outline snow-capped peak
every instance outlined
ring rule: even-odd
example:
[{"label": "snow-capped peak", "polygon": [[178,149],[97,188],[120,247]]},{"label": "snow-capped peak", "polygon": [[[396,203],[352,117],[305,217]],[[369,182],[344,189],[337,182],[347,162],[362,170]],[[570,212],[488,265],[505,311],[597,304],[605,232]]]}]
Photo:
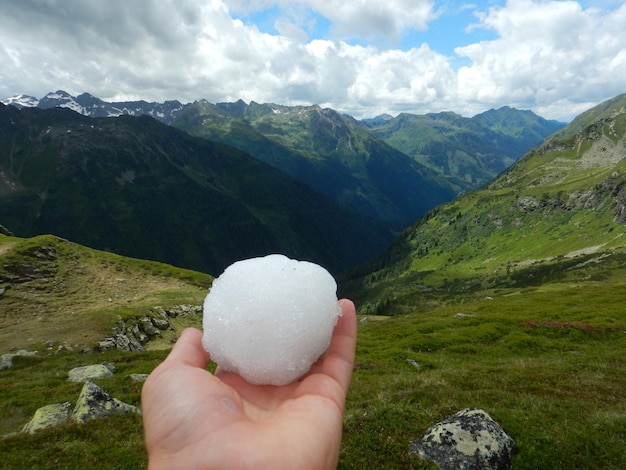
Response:
[{"label": "snow-capped peak", "polygon": [[174,117],[184,106],[176,100],[160,103],[141,101],[117,102],[106,102],[88,93],[84,93],[75,97],[64,91],[61,90],[49,93],[39,100],[31,96],[19,95],[0,101],[6,105],[12,105],[18,108],[29,107],[38,107],[44,109],[61,107],[70,109],[81,114],[92,117],[115,117],[123,115],[131,115],[136,116],[149,115],[167,124],[171,123]]},{"label": "snow-capped peak", "polygon": [[32,96],[21,94],[4,99],[0,100],[1,103],[5,105],[11,105],[18,108],[29,107],[37,107],[39,104],[39,100]]}]

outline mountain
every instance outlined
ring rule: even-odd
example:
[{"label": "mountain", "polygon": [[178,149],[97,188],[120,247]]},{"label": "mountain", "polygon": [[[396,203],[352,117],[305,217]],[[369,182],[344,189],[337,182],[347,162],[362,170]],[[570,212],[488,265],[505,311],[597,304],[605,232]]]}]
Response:
[{"label": "mountain", "polygon": [[453,292],[467,292],[468,297],[477,289],[536,285],[581,271],[588,264],[621,263],[626,246],[625,230],[626,218],[626,95],[621,95],[582,114],[566,127],[524,156],[516,164],[487,186],[438,207],[402,233],[384,255],[347,275],[345,295],[351,295],[362,302],[365,310],[395,312],[410,310],[425,306],[433,296]]},{"label": "mountain", "polygon": [[411,223],[437,205],[452,199],[457,194],[445,179],[374,136],[354,119],[330,109],[317,106],[283,106],[275,104],[244,103],[240,102],[212,104],[202,101],[191,104],[177,115],[172,124],[194,135],[217,140],[239,148],[340,202],[349,205],[365,215],[399,230]]},{"label": "mountain", "polygon": [[167,124],[174,125],[194,135],[228,144],[243,151],[342,203],[349,205],[361,213],[400,231],[438,204],[449,201],[461,193],[483,186],[511,165],[524,153],[564,125],[554,121],[547,121],[528,111],[521,111],[506,107],[485,112],[469,119],[450,112],[424,115],[401,114],[395,118],[385,114],[359,121],[330,109],[317,106],[287,106],[242,102],[211,104],[203,100],[183,105],[179,102],[149,103],[142,101],[108,103],[87,93],[74,97],[61,90],[39,99],[21,94],[1,101],[19,108],[28,107],[50,108],[65,107],[90,117],[109,117],[125,115],[149,115]]},{"label": "mountain", "polygon": [[2,100],[2,104],[14,106],[18,108],[31,107],[38,107],[42,109],[49,109],[57,107],[68,108],[81,114],[92,117],[115,117],[123,115],[130,115],[134,116],[149,115],[167,124],[171,123],[177,113],[183,108],[183,104],[175,100],[162,103],[139,101],[117,102],[106,102],[87,93],[75,97],[64,91],[60,90],[53,93],[49,93],[41,99],[25,95],[19,95]]},{"label": "mountain", "polygon": [[1,103],[7,106],[11,105],[20,109],[26,107],[37,107],[39,103],[39,99],[35,97],[27,95],[21,94],[1,100],[0,99],[0,103]]},{"label": "mountain", "polygon": [[90,118],[63,108],[48,109],[7,107],[0,104],[0,223],[20,237],[49,233],[92,247],[134,257],[154,260],[215,274],[237,259],[276,252],[317,262],[335,271],[367,259],[383,249],[390,240],[390,232],[345,206],[234,148],[192,136],[149,117]]},{"label": "mountain", "polygon": [[564,124],[554,121],[548,121],[529,111],[521,111],[506,106],[497,110],[493,109],[468,119],[452,112],[433,113],[424,115],[418,115],[403,113],[392,119],[381,121],[371,121],[363,123],[376,135],[392,146],[446,177],[460,191],[468,191],[485,185],[510,166],[526,152],[540,143],[547,137],[562,128]]},{"label": "mountain", "polygon": [[377,116],[373,118],[365,118],[360,121],[362,122],[369,125],[377,125],[382,124],[394,118],[392,116],[388,114],[382,114]]}]

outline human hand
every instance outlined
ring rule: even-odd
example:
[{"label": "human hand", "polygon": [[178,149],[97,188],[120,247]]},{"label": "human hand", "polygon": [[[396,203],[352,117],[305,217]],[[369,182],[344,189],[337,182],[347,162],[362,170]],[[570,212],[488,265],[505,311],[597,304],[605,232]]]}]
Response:
[{"label": "human hand", "polygon": [[236,374],[217,369],[214,375],[204,369],[210,358],[201,343],[202,332],[191,328],[184,331],[167,358],[150,375],[141,391],[146,444],[150,469],[217,469],[262,468],[285,469],[327,469],[336,467],[339,455],[345,399],[352,373],[356,342],[356,316],[354,304],[343,298],[340,303],[343,312],[334,330],[330,346],[305,376],[296,382],[279,387],[267,385],[251,385]]}]

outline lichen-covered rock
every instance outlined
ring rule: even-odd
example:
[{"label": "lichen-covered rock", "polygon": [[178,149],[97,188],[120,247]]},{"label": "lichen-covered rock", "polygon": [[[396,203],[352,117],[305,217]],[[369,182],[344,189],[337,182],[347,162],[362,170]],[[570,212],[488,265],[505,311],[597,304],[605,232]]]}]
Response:
[{"label": "lichen-covered rock", "polygon": [[78,423],[82,423],[94,419],[104,418],[116,414],[141,413],[138,408],[113,397],[105,390],[92,382],[87,381],[84,385],[76,404],[71,418]]},{"label": "lichen-covered rock", "polygon": [[102,364],[98,364],[78,367],[69,371],[68,376],[68,380],[72,382],[84,382],[88,380],[95,380],[101,378],[108,377],[113,375],[114,368],[115,367],[108,363],[104,362]]},{"label": "lichen-covered rock", "polygon": [[421,460],[430,460],[436,463],[440,470],[506,470],[510,468],[515,442],[485,411],[475,408],[468,408],[454,414],[445,420],[429,428],[422,439],[412,442],[409,447],[409,454],[417,455]]},{"label": "lichen-covered rock", "polygon": [[71,403],[69,402],[47,405],[36,410],[36,411],[32,419],[26,424],[22,430],[22,432],[32,434],[37,431],[64,424],[70,421],[71,413]]}]

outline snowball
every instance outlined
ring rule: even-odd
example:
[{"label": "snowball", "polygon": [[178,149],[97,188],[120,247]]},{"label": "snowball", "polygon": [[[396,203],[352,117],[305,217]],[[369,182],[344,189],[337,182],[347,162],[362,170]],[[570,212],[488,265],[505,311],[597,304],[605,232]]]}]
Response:
[{"label": "snowball", "polygon": [[333,329],[341,312],[336,293],[337,285],[332,276],[322,267],[310,262],[292,260],[282,255],[271,255],[237,262],[228,267],[213,283],[204,303],[202,344],[220,368],[240,374],[250,384],[284,385],[300,378],[329,346]]}]

